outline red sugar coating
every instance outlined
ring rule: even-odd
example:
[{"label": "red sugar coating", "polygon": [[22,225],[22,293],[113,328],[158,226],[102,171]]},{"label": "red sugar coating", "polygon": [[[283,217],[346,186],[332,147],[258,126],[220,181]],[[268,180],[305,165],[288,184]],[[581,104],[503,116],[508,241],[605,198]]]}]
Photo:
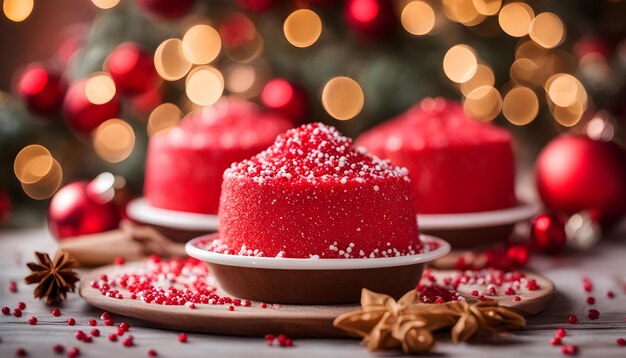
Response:
[{"label": "red sugar coating", "polygon": [[422,252],[423,246],[419,240],[407,169],[395,167],[354,147],[351,139],[343,136],[334,128],[320,123],[311,123],[282,134],[271,147],[248,160],[233,164],[225,173],[220,204],[220,238],[212,250],[232,254],[272,257],[311,258],[367,258],[397,256]]},{"label": "red sugar coating", "polygon": [[389,159],[393,164],[408,167],[417,210],[421,213],[460,213],[496,210],[515,206],[517,202],[514,191],[514,159],[511,142],[512,138],[507,130],[468,118],[464,113],[461,104],[440,98],[426,98],[421,102],[398,116],[366,132],[357,138],[356,143],[379,157]]},{"label": "red sugar coating", "polygon": [[434,284],[418,284],[416,288],[419,294],[419,301],[423,303],[436,303],[438,304],[446,302],[458,300],[457,292],[441,286]]},{"label": "red sugar coating", "polygon": [[151,137],[147,154],[145,184],[145,195],[147,202],[156,207],[180,211],[211,214],[216,214],[218,210],[222,174],[233,162],[240,161],[253,155],[264,149],[272,143],[277,135],[291,128],[291,122],[279,114],[263,112],[257,105],[232,98],[224,98],[214,105],[189,114],[178,127],[166,132],[160,132]]}]

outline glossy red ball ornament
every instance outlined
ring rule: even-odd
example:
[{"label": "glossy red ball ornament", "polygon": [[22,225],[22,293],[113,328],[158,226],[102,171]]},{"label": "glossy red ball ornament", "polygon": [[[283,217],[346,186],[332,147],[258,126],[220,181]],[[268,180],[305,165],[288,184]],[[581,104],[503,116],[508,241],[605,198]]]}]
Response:
[{"label": "glossy red ball ornament", "polygon": [[25,69],[18,78],[16,90],[17,94],[25,103],[28,109],[35,113],[42,115],[49,115],[54,113],[61,107],[67,87],[67,85],[61,73],[46,67],[40,64],[32,64]]},{"label": "glossy red ball ornament", "polygon": [[365,35],[380,35],[389,31],[394,25],[396,17],[392,1],[382,0],[349,0],[345,2],[344,13],[344,17],[349,27],[358,33]]},{"label": "glossy red ball ornament", "polygon": [[68,126],[78,134],[86,136],[93,130],[105,121],[118,116],[121,108],[121,104],[117,95],[114,95],[108,102],[100,104],[94,104],[88,100],[85,90],[86,80],[81,80],[71,85],[66,95],[63,105],[63,112]]},{"label": "glossy red ball ornament", "polygon": [[102,197],[87,181],[80,181],[66,185],[57,192],[51,200],[48,212],[48,227],[53,236],[60,240],[78,236],[97,233],[112,230],[119,226],[120,218],[120,213],[119,209],[115,203]]},{"label": "glossy red ball ornament", "polygon": [[150,14],[166,20],[177,20],[189,13],[195,4],[196,0],[137,0],[138,6],[145,11]]},{"label": "glossy red ball ornament", "polygon": [[618,218],[626,213],[626,150],[615,143],[590,139],[585,136],[561,135],[550,142],[541,152],[536,162],[535,172],[537,188],[542,200],[547,208],[557,212],[563,212],[571,215],[578,212],[588,211],[598,218]]},{"label": "glossy red ball ornament", "polygon": [[281,78],[276,78],[268,82],[264,87],[261,94],[261,100],[265,107],[284,114],[293,120],[294,124],[301,124],[305,122],[309,107],[308,99],[303,88],[296,84]]},{"label": "glossy red ball ornament", "polygon": [[155,87],[158,78],[154,64],[153,56],[135,43],[127,42],[119,45],[110,53],[105,62],[105,68],[109,73],[114,81],[117,89],[123,95],[133,96],[141,94]]},{"label": "glossy red ball ornament", "polygon": [[274,0],[236,0],[237,4],[242,8],[248,10],[256,12],[263,12],[271,9],[274,4]]},{"label": "glossy red ball ornament", "polygon": [[513,267],[518,268],[522,268],[527,265],[530,258],[530,252],[529,248],[527,244],[518,243],[514,243],[507,246],[505,253],[508,261],[512,264]]},{"label": "glossy red ball ornament", "polygon": [[531,230],[531,241],[535,249],[541,253],[550,254],[555,254],[562,250],[566,243],[565,220],[561,216],[553,214],[541,214],[532,221]]}]

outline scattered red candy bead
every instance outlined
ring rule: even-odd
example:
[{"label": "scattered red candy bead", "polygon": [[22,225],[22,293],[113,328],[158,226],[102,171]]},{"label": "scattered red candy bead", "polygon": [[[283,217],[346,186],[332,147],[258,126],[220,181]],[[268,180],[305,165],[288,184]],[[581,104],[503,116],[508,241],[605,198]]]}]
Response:
[{"label": "scattered red candy bead", "polygon": [[92,337],[90,336],[85,335],[84,339],[83,337],[83,342],[87,343],[91,343],[92,341]]},{"label": "scattered red candy bead", "polygon": [[147,355],[150,357],[157,357],[158,355],[157,351],[153,349],[149,349],[151,350],[148,350]]},{"label": "scattered red candy bead", "polygon": [[626,339],[622,338],[618,338],[616,341],[617,345],[622,346],[626,346]]},{"label": "scattered red candy bead", "polygon": [[100,332],[99,329],[95,328],[94,327],[91,331],[91,335],[95,337],[99,337],[100,336]]},{"label": "scattered red candy bead", "polygon": [[550,340],[550,344],[555,346],[557,345],[561,345],[561,338],[557,337],[554,337]]},{"label": "scattered red candy bead", "polygon": [[115,260],[115,264],[118,265],[124,265],[125,261],[126,260],[122,257],[116,257]]},{"label": "scattered red candy bead", "polygon": [[104,312],[100,315],[100,319],[103,320],[111,319],[111,316],[109,312]]},{"label": "scattered red candy bead", "polygon": [[589,278],[585,277],[583,279],[583,289],[587,292],[591,292],[593,289],[593,284],[591,280]]},{"label": "scattered red candy bead", "polygon": [[118,340],[116,339],[118,339],[116,334],[113,333],[109,335],[108,338],[111,342],[114,342]]},{"label": "scattered red candy bead", "polygon": [[60,316],[61,314],[61,313],[60,309],[56,308],[54,308],[51,310],[51,314],[56,317]]},{"label": "scattered red candy bead", "polygon": [[186,343],[188,340],[188,338],[187,334],[183,333],[180,333],[178,337],[178,341],[181,343]]},{"label": "scattered red candy bead", "polygon": [[97,325],[97,321],[94,319],[90,319],[88,322],[89,326],[95,326]]},{"label": "scattered red candy bead", "polygon": [[614,292],[609,290],[608,292],[607,290],[607,297],[611,299],[615,297],[615,293]]},{"label": "scattered red candy bead", "polygon": [[260,305],[261,308],[267,308],[267,303],[263,302],[261,302]]},{"label": "scattered red candy bead", "polygon": [[521,297],[519,296],[514,296],[513,300],[516,302],[517,302],[521,301]]},{"label": "scattered red candy bead", "polygon": [[13,315],[16,317],[21,317],[22,315],[22,311],[18,308],[16,308],[15,310],[14,308]]},{"label": "scattered red candy bead", "polygon": [[133,339],[132,337],[128,337],[123,340],[123,345],[127,347],[130,347],[134,345]]},{"label": "scattered red candy bead", "polygon": [[591,305],[595,304],[595,298],[591,296],[588,296],[586,300],[587,304]]},{"label": "scattered red candy bead", "polygon": [[76,322],[74,318],[70,318],[67,320],[67,324],[70,326],[74,326]]},{"label": "scattered red candy bead", "polygon": [[3,309],[1,310],[4,315],[9,315],[10,313],[11,312],[9,307],[5,306],[1,308]]},{"label": "scattered red candy bead", "polygon": [[24,348],[18,348],[15,353],[16,355],[17,356],[22,357],[27,356],[28,353],[27,352]]},{"label": "scattered red candy bead", "polygon": [[562,353],[565,355],[576,355],[578,352],[578,346],[574,345],[563,345],[561,348]]},{"label": "scattered red candy bead", "polygon": [[129,330],[130,329],[130,325],[126,322],[122,322],[118,327],[118,328],[123,330],[125,332]]},{"label": "scattered red candy bead", "polygon": [[68,352],[68,357],[73,358],[74,358],[80,355],[81,352],[80,351],[78,347],[72,347]]},{"label": "scattered red candy bead", "polygon": [[65,347],[63,345],[59,344],[53,346],[53,351],[58,354],[64,353],[65,349]]},{"label": "scattered red candy bead", "polygon": [[81,330],[80,330],[76,332],[75,333],[75,338],[78,340],[83,340],[86,336],[85,332]]},{"label": "scattered red candy bead", "polygon": [[17,284],[15,281],[10,281],[9,284],[9,291],[13,293],[16,293],[18,291]]},{"label": "scattered red candy bead", "polygon": [[250,300],[245,300],[244,302],[244,306],[246,307],[250,307],[252,304]]},{"label": "scattered red candy bead", "polygon": [[598,319],[600,315],[600,313],[599,311],[594,309],[590,309],[588,312],[588,318],[592,320]]},{"label": "scattered red candy bead", "polygon": [[26,304],[24,302],[20,302],[18,303],[18,307],[20,310],[24,310],[26,308]]},{"label": "scattered red candy bead", "polygon": [[566,336],[566,332],[565,329],[562,328],[558,329],[555,333],[555,337],[560,338],[562,338]]},{"label": "scattered red candy bead", "polygon": [[106,319],[105,318],[104,323],[106,326],[110,326],[114,325],[114,321],[111,319]]},{"label": "scattered red candy bead", "polygon": [[472,292],[471,290],[471,295],[475,297],[478,297],[479,296],[479,292],[477,290],[473,290]]},{"label": "scattered red candy bead", "polygon": [[567,316],[567,319],[568,323],[572,324],[576,324],[578,320],[577,316],[572,314],[571,314]]},{"label": "scattered red candy bead", "polygon": [[229,311],[234,311],[235,307],[233,305],[229,305],[228,308]]},{"label": "scattered red candy bead", "polygon": [[35,316],[31,316],[28,321],[30,325],[36,325],[37,323],[37,318]]}]

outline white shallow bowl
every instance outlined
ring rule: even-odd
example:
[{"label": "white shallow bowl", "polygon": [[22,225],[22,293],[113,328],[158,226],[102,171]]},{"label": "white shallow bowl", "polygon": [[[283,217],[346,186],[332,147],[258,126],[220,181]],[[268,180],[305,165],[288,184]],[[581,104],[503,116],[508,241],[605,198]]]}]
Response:
[{"label": "white shallow bowl", "polygon": [[219,224],[218,215],[201,214],[177,211],[159,208],[149,205],[144,198],[139,198],[131,201],[127,207],[127,214],[133,220],[146,224],[155,225],[175,229],[195,231],[204,231],[208,232],[217,231]]},{"label": "white shallow bowl", "polygon": [[534,203],[521,203],[515,207],[499,210],[469,213],[441,214],[417,214],[420,229],[431,230],[452,229],[475,228],[514,224],[531,218],[538,213],[541,205]]},{"label": "white shallow bowl", "polygon": [[441,239],[423,236],[424,240],[432,241],[439,245],[436,249],[420,254],[386,258],[307,259],[240,256],[210,252],[203,248],[207,242],[218,237],[218,233],[193,239],[185,245],[185,249],[190,256],[208,262],[212,273],[225,291],[236,297],[272,303],[297,304],[338,304],[359,302],[363,288],[386,294],[398,299],[406,292],[415,288],[420,279],[426,263],[446,255],[450,250],[450,245]]}]

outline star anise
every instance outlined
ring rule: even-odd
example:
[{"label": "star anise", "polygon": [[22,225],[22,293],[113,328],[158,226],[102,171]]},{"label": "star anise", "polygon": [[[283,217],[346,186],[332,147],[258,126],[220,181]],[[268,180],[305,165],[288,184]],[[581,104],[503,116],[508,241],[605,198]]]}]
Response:
[{"label": "star anise", "polygon": [[24,279],[27,284],[38,284],[34,291],[34,297],[45,300],[46,304],[51,305],[56,305],[65,299],[68,292],[74,292],[76,284],[79,279],[77,273],[71,269],[75,263],[69,256],[69,255],[61,250],[56,253],[54,260],[51,260],[49,255],[46,253],[35,252],[38,263],[33,262],[27,263],[32,273]]}]

